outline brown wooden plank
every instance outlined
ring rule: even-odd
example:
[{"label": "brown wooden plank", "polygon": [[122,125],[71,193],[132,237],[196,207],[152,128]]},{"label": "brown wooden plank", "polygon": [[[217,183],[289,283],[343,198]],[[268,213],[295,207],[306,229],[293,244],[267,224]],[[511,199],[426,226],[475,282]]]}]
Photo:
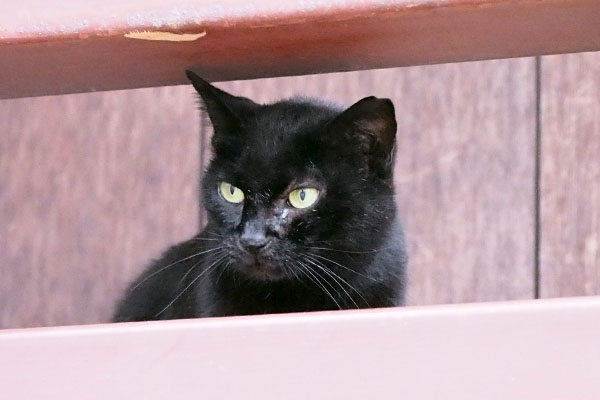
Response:
[{"label": "brown wooden plank", "polygon": [[436,400],[493,399],[530,400],[535,392],[535,398],[593,400],[600,398],[600,362],[598,340],[600,333],[600,297],[579,299],[557,299],[503,303],[350,311],[154,322],[0,332],[0,370],[3,396],[13,400],[48,399],[139,399],[154,400],[170,398],[251,399],[323,399],[325,394],[336,399],[407,399]]},{"label": "brown wooden plank", "polygon": [[125,285],[151,258],[159,255],[167,245],[195,233],[198,222],[197,199],[198,163],[198,117],[192,89],[182,87],[4,101],[0,102],[0,309],[0,328],[97,322],[106,321]]},{"label": "brown wooden plank", "polygon": [[540,289],[542,297],[600,294],[600,52],[575,55],[542,58],[542,115],[541,234],[541,274]]},{"label": "brown wooden plank", "polygon": [[[386,0],[350,0],[342,2],[321,2],[257,0],[223,0],[217,4],[209,2],[182,2],[178,0],[134,0],[55,1],[23,0],[4,4],[0,18],[0,98],[177,84],[185,82],[183,69],[192,68],[209,80],[226,80],[438,63],[596,50],[600,49],[600,3],[596,0]],[[164,32],[161,40],[144,40],[131,37],[143,31]],[[171,41],[175,39],[196,39],[189,41]]]}]

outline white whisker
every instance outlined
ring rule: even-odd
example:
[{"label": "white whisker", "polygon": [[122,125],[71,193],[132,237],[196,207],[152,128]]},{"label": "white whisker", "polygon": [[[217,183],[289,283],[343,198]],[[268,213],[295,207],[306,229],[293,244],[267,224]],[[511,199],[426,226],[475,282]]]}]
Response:
[{"label": "white whisker", "polygon": [[173,266],[182,262],[201,255],[206,254],[210,252],[218,250],[224,248],[220,246],[220,247],[213,248],[208,250],[197,253],[179,260],[161,268],[158,270],[147,276],[135,285],[129,290],[129,293],[133,292],[136,289],[143,283],[154,276],[160,273]]},{"label": "white whisker", "polygon": [[332,279],[342,290],[354,305],[357,309],[360,308],[351,295],[347,291],[339,282],[338,279],[339,279],[346,283],[350,288],[355,289],[340,277],[331,271],[330,271],[325,267],[316,262],[307,256],[306,261],[307,261],[316,267],[320,269]]},{"label": "white whisker", "polygon": [[[192,266],[183,276],[180,280],[177,285],[177,287],[182,284],[190,273],[203,261],[206,261],[201,259]],[[214,254],[211,254],[211,256],[215,256],[210,260],[205,260],[210,262],[223,255],[221,251]]]},{"label": "white whisker", "polygon": [[311,249],[330,251],[345,253],[352,254],[370,254],[374,253],[391,248],[392,247],[386,247],[378,249],[376,249],[368,251],[354,251],[338,249],[322,247],[306,246],[305,245],[306,248]]},{"label": "white whisker", "polygon": [[[331,274],[342,282],[344,283],[358,295],[365,303],[369,308],[371,307],[369,303],[357,289],[339,275],[337,274],[332,270],[328,268],[317,260],[311,257],[310,255],[306,254],[307,259],[313,261],[318,264],[322,269],[323,267],[325,273]],[[351,299],[357,308],[359,308],[357,304],[356,304],[351,296],[344,290],[344,291]]]},{"label": "white whisker", "polygon": [[196,281],[207,273],[214,268],[216,264],[222,261],[227,255],[223,255],[217,260],[203,271],[195,278],[172,300],[160,311],[154,315],[154,318],[158,317],[179,299]]},{"label": "white whisker", "polygon": [[344,269],[354,273],[365,278],[377,283],[382,283],[378,280],[373,278],[366,275],[360,273],[337,262],[326,257],[313,253],[309,253],[307,252],[306,254],[319,258],[332,263]]},{"label": "white whisker", "polygon": [[[321,282],[317,277],[319,274],[309,266],[299,261],[300,265],[301,265],[305,267],[304,272],[308,273],[307,274],[306,276],[329,296],[330,299],[335,303],[337,307],[341,310],[342,308],[338,302],[336,301],[334,297]],[[310,274],[314,279],[314,280],[310,278],[308,274]],[[325,281],[328,283],[326,280]]]}]

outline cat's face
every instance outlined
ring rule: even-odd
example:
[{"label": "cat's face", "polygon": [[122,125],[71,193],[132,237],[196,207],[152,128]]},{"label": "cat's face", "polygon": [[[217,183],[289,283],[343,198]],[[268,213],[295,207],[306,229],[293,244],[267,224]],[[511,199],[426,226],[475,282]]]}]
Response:
[{"label": "cat's face", "polygon": [[[268,105],[258,105],[247,99],[232,96],[215,88],[194,75],[188,74],[203,99],[215,130],[212,142],[214,157],[203,179],[204,203],[209,215],[209,230],[221,240],[229,259],[228,265],[251,278],[266,281],[300,278],[323,249],[353,249],[367,252],[381,244],[381,237],[393,220],[395,212],[392,183],[393,154],[396,126],[393,107],[390,101],[367,97],[345,111],[307,101],[286,101]],[[327,257],[335,261],[335,257],[327,252]]]}]

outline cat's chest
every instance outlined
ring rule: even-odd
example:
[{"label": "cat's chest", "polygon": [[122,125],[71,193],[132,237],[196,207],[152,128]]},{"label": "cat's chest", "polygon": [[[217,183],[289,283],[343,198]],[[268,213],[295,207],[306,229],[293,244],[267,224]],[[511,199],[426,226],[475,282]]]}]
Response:
[{"label": "cat's chest", "polygon": [[219,283],[215,288],[213,310],[216,316],[239,315],[270,314],[335,309],[335,305],[331,303],[318,292],[301,283],[294,284],[286,283],[261,284],[244,282],[236,282],[232,280]]}]

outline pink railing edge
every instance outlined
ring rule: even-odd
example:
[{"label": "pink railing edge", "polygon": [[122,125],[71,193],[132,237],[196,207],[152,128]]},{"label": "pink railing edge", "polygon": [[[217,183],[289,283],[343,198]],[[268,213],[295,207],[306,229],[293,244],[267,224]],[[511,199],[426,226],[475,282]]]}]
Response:
[{"label": "pink railing edge", "polygon": [[0,331],[0,375],[4,394],[12,399],[53,398],[121,398],[130,397],[154,399],[176,396],[198,395],[207,398],[318,398],[323,392],[338,397],[411,396],[418,399],[449,398],[563,398],[600,399],[600,387],[594,377],[600,376],[600,297],[590,297],[353,311],[241,317]]}]

